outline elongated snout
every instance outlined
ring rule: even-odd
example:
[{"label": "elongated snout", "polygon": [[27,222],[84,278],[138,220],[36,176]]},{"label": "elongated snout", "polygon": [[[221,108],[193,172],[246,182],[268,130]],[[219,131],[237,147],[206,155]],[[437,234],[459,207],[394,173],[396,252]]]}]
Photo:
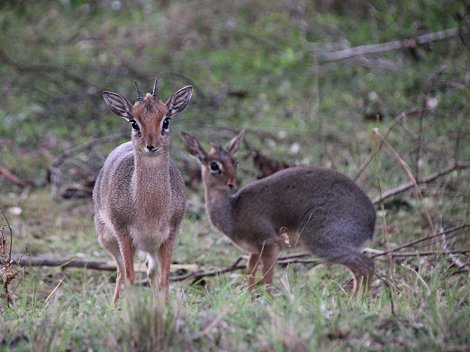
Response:
[{"label": "elongated snout", "polygon": [[153,133],[148,135],[147,135],[145,139],[145,144],[144,151],[147,153],[153,153],[159,150],[161,146],[161,144],[159,140],[158,135],[157,133]]},{"label": "elongated snout", "polygon": [[237,188],[238,187],[238,183],[236,177],[232,177],[226,180],[228,181],[226,183],[229,188],[230,189],[232,190]]}]

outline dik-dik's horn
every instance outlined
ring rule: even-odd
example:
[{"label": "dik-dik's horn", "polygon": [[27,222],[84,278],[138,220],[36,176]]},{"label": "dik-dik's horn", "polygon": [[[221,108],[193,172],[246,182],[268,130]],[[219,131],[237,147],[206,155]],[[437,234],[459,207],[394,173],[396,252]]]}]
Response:
[{"label": "dik-dik's horn", "polygon": [[152,95],[155,99],[158,99],[158,90],[157,86],[158,82],[158,75],[155,79],[154,84]]},{"label": "dik-dik's horn", "polygon": [[137,83],[135,80],[134,83],[136,89],[137,95],[137,99],[140,101],[144,100],[143,99],[143,95],[139,88],[138,87]]}]

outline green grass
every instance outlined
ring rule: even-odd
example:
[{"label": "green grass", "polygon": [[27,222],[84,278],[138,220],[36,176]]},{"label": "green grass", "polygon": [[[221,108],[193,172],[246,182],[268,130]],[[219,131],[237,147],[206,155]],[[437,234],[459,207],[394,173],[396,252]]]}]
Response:
[{"label": "green grass", "polygon": [[[213,140],[227,142],[240,128],[246,128],[248,147],[292,164],[324,165],[354,178],[374,152],[374,128],[385,134],[403,111],[407,115],[387,134],[387,141],[415,173],[418,135],[421,139],[419,174],[429,175],[450,165],[455,160],[470,161],[469,51],[458,38],[433,43],[429,48],[389,52],[369,59],[323,64],[316,55],[322,49],[378,43],[459,26],[468,15],[461,1],[404,0],[393,4],[383,0],[353,2],[321,1],[291,4],[284,1],[174,1],[168,2],[122,1],[120,10],[112,10],[112,1],[7,2],[0,3],[0,96],[0,165],[36,187],[23,191],[0,175],[0,209],[5,212],[13,230],[13,252],[34,255],[110,260],[110,256],[97,244],[90,199],[64,201],[46,179],[48,167],[67,149],[94,139],[127,131],[128,126],[111,114],[98,93],[107,89],[134,99],[133,79],[138,80],[143,90],[149,90],[156,74],[160,75],[162,98],[183,86],[192,82],[196,90],[190,106],[172,122],[173,157],[180,166],[187,158],[178,132],[189,131],[206,143]],[[420,256],[418,252],[435,250],[433,241],[407,249],[417,255],[396,258],[393,269],[384,257],[376,259],[376,275],[369,297],[350,299],[350,274],[339,266],[293,264],[275,271],[275,296],[269,297],[260,286],[254,299],[247,293],[243,272],[233,272],[193,284],[189,281],[173,282],[167,306],[153,299],[149,287],[136,287],[127,291],[116,308],[111,307],[115,273],[55,268],[25,268],[22,280],[11,283],[14,305],[7,308],[4,296],[0,297],[0,351],[145,351],[152,350],[189,351],[359,351],[406,350],[465,351],[470,345],[469,274],[458,270],[448,256]],[[366,245],[377,250],[399,246],[430,234],[427,213],[436,227],[450,228],[469,221],[470,188],[468,170],[456,171],[422,187],[422,200],[413,190],[389,199],[379,211],[375,239]],[[204,211],[201,185],[188,190],[188,211],[173,255],[174,262],[198,265],[201,270],[210,270],[232,264],[243,253],[210,226]],[[399,162],[388,149],[383,149],[356,181],[372,199],[382,191],[410,181]],[[106,155],[118,142],[101,144],[71,156],[61,166],[61,188],[97,171]],[[245,144],[239,154],[241,182],[248,183],[257,175]],[[447,237],[449,250],[467,250],[470,242],[468,228]],[[423,116],[420,130],[420,109],[426,101],[430,108]],[[378,112],[384,117],[380,122],[365,117]],[[240,93],[242,97],[217,95],[226,91]],[[457,254],[458,258],[468,267],[468,256]]]},{"label": "green grass", "polygon": [[388,290],[376,281],[373,286],[374,294],[362,299],[351,299],[340,287],[344,280],[326,269],[322,278],[311,279],[308,271],[287,269],[278,273],[279,288],[273,298],[262,295],[254,300],[241,287],[241,277],[220,277],[213,280],[205,287],[173,286],[169,304],[165,306],[154,300],[148,288],[138,287],[126,292],[125,298],[115,309],[110,306],[111,291],[105,275],[86,273],[66,273],[62,286],[48,303],[44,303],[44,283],[40,281],[41,273],[31,271],[21,284],[22,292],[15,307],[4,311],[2,326],[4,348],[16,350],[103,350],[117,348],[121,350],[151,350],[155,348],[174,350],[240,350],[250,348],[257,350],[361,350],[423,350],[462,349],[469,344],[468,329],[468,278],[450,276],[446,265],[438,265],[436,269],[420,272],[423,282],[416,279],[417,273],[399,268],[396,274],[402,283],[393,292],[393,311]]}]

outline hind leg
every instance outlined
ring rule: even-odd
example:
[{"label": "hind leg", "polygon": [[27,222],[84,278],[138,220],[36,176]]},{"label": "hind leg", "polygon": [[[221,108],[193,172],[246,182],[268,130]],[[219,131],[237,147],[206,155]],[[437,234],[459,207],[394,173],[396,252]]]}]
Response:
[{"label": "hind leg", "polygon": [[353,296],[357,294],[362,287],[366,292],[369,287],[374,273],[374,262],[369,257],[362,253],[355,247],[349,247],[339,246],[338,243],[332,243],[323,241],[321,242],[317,241],[314,246],[311,243],[306,247],[311,250],[314,254],[330,263],[337,264],[341,264],[345,266],[353,273],[354,277]]},{"label": "hind leg", "polygon": [[354,276],[353,296],[356,296],[362,287],[363,292],[367,292],[370,286],[374,272],[374,262],[368,257],[355,249],[351,249],[351,252],[345,254],[339,258],[335,258],[334,262],[344,265],[350,269]]},{"label": "hind leg", "polygon": [[371,282],[374,272],[374,261],[360,251],[360,248],[371,236],[368,229],[355,224],[347,219],[339,220],[337,219],[329,225],[324,227],[312,223],[311,226],[307,225],[300,239],[304,246],[308,248],[312,253],[330,263],[341,264],[345,266],[353,273],[354,277],[353,296],[357,294],[362,286],[366,292]]},{"label": "hind leg", "polygon": [[120,250],[119,244],[117,240],[113,235],[111,231],[101,222],[98,220],[95,222],[98,233],[98,239],[103,248],[104,248],[110,252],[114,259],[117,267],[117,273],[116,284],[113,296],[113,303],[116,303],[120,296],[120,290],[123,283],[124,275],[124,265]]}]

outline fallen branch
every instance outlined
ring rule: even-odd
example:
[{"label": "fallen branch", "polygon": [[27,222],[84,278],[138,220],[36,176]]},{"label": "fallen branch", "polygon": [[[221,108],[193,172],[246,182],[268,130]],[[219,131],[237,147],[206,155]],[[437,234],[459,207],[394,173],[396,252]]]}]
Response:
[{"label": "fallen branch", "polygon": [[[456,162],[452,165],[442,170],[417,181],[417,184],[420,185],[426,184],[431,182],[442,176],[446,175],[452,172],[457,170],[461,170],[470,169],[470,161],[463,162]],[[395,195],[402,193],[414,187],[415,183],[411,181],[384,192],[379,196],[378,196],[373,199],[373,203],[376,204]]]},{"label": "fallen branch", "polygon": [[[73,258],[54,258],[27,256],[23,254],[13,254],[12,257],[13,264],[17,264],[23,266],[40,266],[49,267],[74,268],[83,268],[104,271],[115,271],[118,270],[114,261],[90,260],[84,260]],[[184,270],[197,271],[199,267],[195,264],[171,264],[170,271]],[[135,263],[135,271],[140,272],[146,272],[146,268],[144,263]]]},{"label": "fallen branch", "polygon": [[[106,271],[116,271],[116,266],[113,261],[83,260],[73,258],[63,259],[39,257],[31,257],[18,254],[13,254],[11,263],[24,266],[43,266],[67,268],[83,268]],[[463,254],[470,253],[470,250],[455,250],[443,252],[437,251],[407,252],[395,253],[405,248],[411,247],[422,242],[433,239],[437,236],[449,235],[464,229],[470,227],[470,223],[466,223],[432,235],[408,243],[388,251],[380,251],[368,249],[367,252],[372,252],[371,258],[389,255],[396,257],[419,256],[428,256],[438,254]],[[196,281],[206,277],[212,277],[227,273],[241,270],[245,270],[247,266],[242,261],[247,261],[247,256],[240,256],[234,263],[222,268],[206,271],[198,271],[198,266],[195,264],[171,264],[171,271],[184,270],[190,271],[189,273],[180,275],[173,276],[169,279],[174,282],[189,280]],[[276,264],[282,266],[293,264],[304,264],[321,263],[325,261],[317,258],[305,258],[313,255],[309,252],[300,252],[278,258]],[[147,267],[142,263],[136,263],[135,270],[141,272],[145,272]]]},{"label": "fallen branch", "polygon": [[246,264],[238,264],[243,260],[247,258],[241,255],[234,263],[224,268],[208,271],[191,273],[177,276],[175,277],[170,277],[170,280],[175,282],[180,281],[184,281],[190,279],[194,281],[200,280],[205,277],[212,277],[220,275],[229,272],[246,269]]},{"label": "fallen branch", "polygon": [[337,51],[320,54],[318,60],[326,63],[328,62],[339,61],[359,56],[371,54],[377,54],[395,50],[400,50],[412,48],[421,45],[441,40],[459,36],[459,28],[452,28],[441,31],[423,34],[416,37],[412,37],[401,40],[396,40],[384,43],[358,46]]},{"label": "fallen branch", "polygon": [[29,183],[19,178],[10,171],[7,169],[3,167],[0,167],[0,175],[3,175],[6,179],[10,181],[16,185],[22,188],[32,188],[33,186]]}]

